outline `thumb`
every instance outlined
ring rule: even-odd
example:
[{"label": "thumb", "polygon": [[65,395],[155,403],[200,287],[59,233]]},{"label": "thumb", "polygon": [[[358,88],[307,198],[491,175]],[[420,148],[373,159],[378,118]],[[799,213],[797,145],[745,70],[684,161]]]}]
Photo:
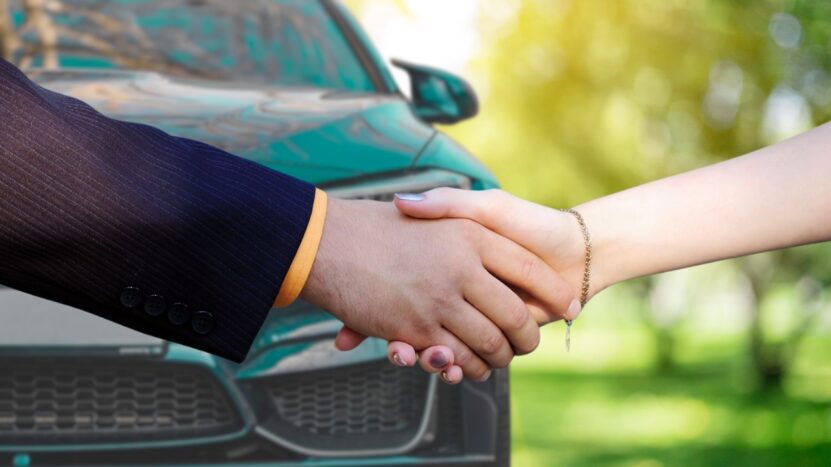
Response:
[{"label": "thumb", "polygon": [[534,246],[537,237],[529,236],[529,232],[544,230],[550,217],[551,208],[546,207],[525,201],[499,189],[477,191],[449,188],[438,188],[419,194],[396,194],[394,204],[401,213],[414,218],[427,219],[452,218],[469,219],[507,238],[512,239],[528,248]]},{"label": "thumb", "polygon": [[338,350],[345,351],[352,350],[360,345],[368,337],[346,326],[343,326],[338,333],[335,340],[335,346]]},{"label": "thumb", "polygon": [[499,190],[474,191],[450,188],[438,188],[419,194],[413,194],[399,193],[395,195],[395,205],[401,213],[411,217],[424,219],[453,218],[464,218],[472,220],[493,229],[498,226],[490,224],[504,222],[500,217],[492,214],[502,206],[505,193]]}]

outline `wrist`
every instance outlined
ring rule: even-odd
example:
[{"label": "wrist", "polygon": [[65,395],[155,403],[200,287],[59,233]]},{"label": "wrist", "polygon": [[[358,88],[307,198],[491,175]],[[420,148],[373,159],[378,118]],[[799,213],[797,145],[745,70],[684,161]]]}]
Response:
[{"label": "wrist", "polygon": [[336,257],[332,252],[337,248],[338,238],[343,230],[344,201],[329,197],[326,201],[326,219],[315,258],[305,284],[300,293],[301,299],[318,306],[328,309],[329,297],[332,289],[335,285],[332,277],[328,277],[326,272],[337,266],[332,262]]},{"label": "wrist", "polygon": [[[608,218],[602,215],[595,202],[589,202],[574,207],[582,216],[591,239],[592,253],[588,299],[610,286],[626,279],[621,273],[625,269],[618,263],[621,259],[617,241],[607,224]],[[574,223],[583,254],[583,258],[585,258],[585,241],[580,234],[578,223],[575,218]],[[585,260],[582,265],[585,267]]]},{"label": "wrist", "polygon": [[372,201],[344,200],[329,197],[327,203],[327,216],[317,254],[305,286],[301,292],[301,297],[306,301],[327,311],[342,321],[347,322],[354,313],[366,307],[359,295],[355,293],[356,277],[370,273],[375,269],[373,265],[377,264],[377,255],[371,255],[372,235],[390,220],[380,217],[379,208],[384,204]]},{"label": "wrist", "polygon": [[[536,249],[531,245],[531,251],[542,252],[545,260],[557,271],[570,286],[576,299],[581,302],[587,262],[586,242],[580,222],[574,213],[564,209],[545,208],[554,216],[545,218],[546,233],[536,245],[542,245]],[[600,290],[597,286],[593,263],[590,267],[589,288],[586,298],[586,302]],[[572,209],[583,216],[580,206]],[[592,237],[591,228],[587,226],[589,230],[589,237]]]}]

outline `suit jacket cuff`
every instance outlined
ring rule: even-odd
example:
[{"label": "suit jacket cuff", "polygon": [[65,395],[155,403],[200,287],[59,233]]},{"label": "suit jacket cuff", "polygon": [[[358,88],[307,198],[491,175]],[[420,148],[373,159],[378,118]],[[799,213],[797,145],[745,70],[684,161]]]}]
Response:
[{"label": "suit jacket cuff", "polygon": [[275,307],[285,307],[294,302],[304,287],[314,263],[322,236],[326,215],[328,198],[324,191],[316,188],[312,212],[301,243],[284,279],[274,304]]}]

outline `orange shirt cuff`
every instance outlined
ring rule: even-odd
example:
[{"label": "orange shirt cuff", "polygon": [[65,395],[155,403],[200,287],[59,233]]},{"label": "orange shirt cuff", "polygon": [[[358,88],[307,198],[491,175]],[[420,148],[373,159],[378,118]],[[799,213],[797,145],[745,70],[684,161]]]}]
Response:
[{"label": "orange shirt cuff", "polygon": [[307,227],[300,245],[285,277],[277,297],[274,303],[274,307],[284,307],[290,305],[299,295],[305,285],[316,256],[322,235],[327,209],[327,195],[323,190],[316,189],[311,215]]}]

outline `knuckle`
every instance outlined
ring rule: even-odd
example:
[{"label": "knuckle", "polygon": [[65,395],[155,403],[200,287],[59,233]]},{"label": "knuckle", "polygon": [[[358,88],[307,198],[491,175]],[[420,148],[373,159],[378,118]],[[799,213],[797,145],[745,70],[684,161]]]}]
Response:
[{"label": "knuckle", "polygon": [[468,286],[477,282],[481,278],[482,266],[482,261],[476,250],[469,246],[465,246],[447,256],[450,264],[447,269],[450,270],[448,273],[451,278],[452,289],[444,290],[444,295],[449,301],[458,297],[464,297],[464,292]]},{"label": "knuckle", "polygon": [[535,331],[532,338],[529,352],[532,352],[539,348],[539,346],[541,342],[541,334],[540,329],[535,327]]},{"label": "knuckle", "polygon": [[521,347],[517,347],[517,355],[523,355],[531,353],[538,348],[541,341],[541,336],[538,328],[535,328],[535,331],[529,337],[521,343]]},{"label": "knuckle", "polygon": [[481,366],[483,367],[478,367],[469,371],[468,377],[475,381],[479,381],[483,379],[491,370],[487,367]]},{"label": "knuckle", "polygon": [[520,279],[526,284],[533,283],[532,281],[535,279],[540,270],[539,260],[535,258],[530,257],[522,260],[521,268],[520,273]]},{"label": "knuckle", "polygon": [[504,336],[500,333],[486,333],[481,342],[481,351],[485,354],[489,356],[497,354],[502,348],[505,341]]},{"label": "knuckle", "polygon": [[530,318],[528,310],[523,302],[519,302],[513,304],[507,311],[508,321],[506,325],[508,331],[518,331],[522,329],[527,325]]},{"label": "knuckle", "polygon": [[471,362],[473,357],[472,352],[468,348],[464,347],[463,348],[455,350],[454,353],[455,354],[454,363],[459,366],[465,366]]},{"label": "knuckle", "polygon": [[429,315],[435,317],[435,320],[440,321],[459,308],[456,298],[458,294],[454,287],[441,287],[433,290],[434,293],[431,299],[432,303],[431,303]]},{"label": "knuckle", "polygon": [[510,364],[513,359],[513,354],[510,355],[505,357],[502,357],[493,362],[493,368],[498,369],[505,368]]},{"label": "knuckle", "polygon": [[411,323],[410,330],[414,336],[425,336],[428,340],[434,336],[438,331],[439,327],[428,319],[420,318],[416,319]]}]

